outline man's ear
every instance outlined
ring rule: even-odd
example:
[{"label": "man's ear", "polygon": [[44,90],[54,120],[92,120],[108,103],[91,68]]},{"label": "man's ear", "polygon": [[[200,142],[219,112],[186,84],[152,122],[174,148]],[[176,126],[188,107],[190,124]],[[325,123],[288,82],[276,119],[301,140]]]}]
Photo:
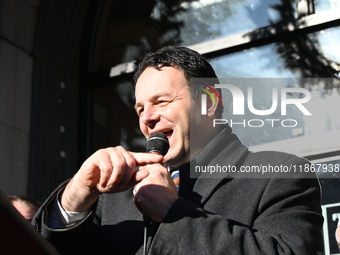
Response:
[{"label": "man's ear", "polygon": [[219,95],[215,93],[219,93],[215,90],[213,91],[209,88],[206,89],[210,92],[208,97],[207,98],[207,114],[205,114],[209,117],[213,117],[214,116],[218,106],[219,102]]}]

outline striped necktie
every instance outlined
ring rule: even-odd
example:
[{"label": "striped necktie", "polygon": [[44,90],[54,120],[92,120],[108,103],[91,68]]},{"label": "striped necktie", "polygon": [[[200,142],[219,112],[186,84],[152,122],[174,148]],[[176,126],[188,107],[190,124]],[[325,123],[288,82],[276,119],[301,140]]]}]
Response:
[{"label": "striped necktie", "polygon": [[180,183],[180,171],[177,169],[170,169],[170,175],[176,186],[177,190],[178,191]]}]

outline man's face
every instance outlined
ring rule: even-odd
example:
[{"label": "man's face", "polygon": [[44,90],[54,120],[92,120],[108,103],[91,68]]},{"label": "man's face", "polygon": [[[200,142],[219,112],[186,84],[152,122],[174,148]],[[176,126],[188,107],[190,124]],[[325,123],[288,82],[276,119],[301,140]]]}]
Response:
[{"label": "man's face", "polygon": [[172,67],[162,67],[159,71],[153,67],[148,67],[140,76],[136,84],[135,96],[136,96],[136,109],[139,119],[140,129],[147,139],[152,133],[161,132],[165,134],[169,140],[170,148],[168,152],[165,156],[165,161],[168,166],[177,166],[189,160],[190,136],[190,90],[188,82],[185,78],[183,71],[177,69]]}]

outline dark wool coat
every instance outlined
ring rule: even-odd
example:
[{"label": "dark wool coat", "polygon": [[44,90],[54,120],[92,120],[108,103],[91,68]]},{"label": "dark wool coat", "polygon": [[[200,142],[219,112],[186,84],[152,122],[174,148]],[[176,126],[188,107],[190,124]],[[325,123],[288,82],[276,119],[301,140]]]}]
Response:
[{"label": "dark wool coat", "polygon": [[[200,255],[225,254],[232,255],[251,254],[293,254],[304,255],[321,254],[323,249],[321,203],[319,182],[314,174],[296,171],[297,167],[309,164],[306,160],[289,154],[274,152],[251,153],[227,127],[211,141],[204,150],[190,162],[192,171],[198,166],[208,165],[213,166],[235,166],[239,172],[218,174],[202,174],[196,179],[189,179],[189,164],[185,164],[180,167],[181,177],[180,197],[174,204],[161,224],[152,222],[148,227],[147,250],[149,254]],[[34,220],[35,227],[63,254],[142,254],[143,249],[144,229],[143,216],[133,204],[132,190],[115,194],[103,194],[87,217],[79,223],[66,229],[49,229],[46,225],[47,207],[56,195],[66,184],[64,183],[47,199]],[[266,175],[260,173],[242,173],[238,170],[256,166],[261,167],[270,165],[292,170],[290,174],[280,172]]]}]

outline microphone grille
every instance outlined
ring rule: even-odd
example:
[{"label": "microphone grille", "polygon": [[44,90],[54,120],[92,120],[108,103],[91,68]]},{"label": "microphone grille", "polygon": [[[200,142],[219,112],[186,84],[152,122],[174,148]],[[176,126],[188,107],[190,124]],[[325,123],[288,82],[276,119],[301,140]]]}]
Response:
[{"label": "microphone grille", "polygon": [[147,139],[146,144],[146,152],[149,153],[157,153],[162,155],[163,157],[168,152],[169,146],[169,142],[167,138],[164,134],[159,132],[160,133],[155,133],[153,134]]}]

